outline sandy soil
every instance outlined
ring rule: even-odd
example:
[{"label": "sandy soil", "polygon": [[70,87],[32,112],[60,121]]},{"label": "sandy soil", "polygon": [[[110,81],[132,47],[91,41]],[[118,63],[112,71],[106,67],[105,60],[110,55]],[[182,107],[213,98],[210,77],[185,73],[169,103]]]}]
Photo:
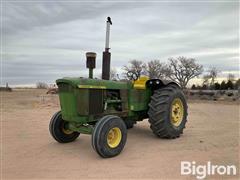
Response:
[{"label": "sandy soil", "polygon": [[[41,90],[16,90],[10,93],[3,92],[2,136],[1,141],[3,147],[2,156],[2,179],[85,179],[89,178],[108,179],[133,179],[137,178],[148,179],[195,179],[195,176],[180,176],[180,162],[184,160],[187,161],[196,161],[197,164],[205,164],[208,160],[215,164],[234,164],[239,167],[239,105],[236,103],[202,102],[189,102],[189,116],[187,126],[181,139],[169,140],[159,139],[152,134],[147,120],[139,123],[132,129],[128,133],[127,143],[122,153],[117,157],[109,159],[102,159],[95,153],[91,146],[91,137],[88,135],[81,135],[77,141],[67,144],[60,144],[54,141],[50,135],[48,129],[49,120],[54,113],[59,110],[58,99],[56,95],[47,95]],[[222,179],[222,177],[214,176],[207,179]],[[230,179],[240,179],[235,176]]]}]

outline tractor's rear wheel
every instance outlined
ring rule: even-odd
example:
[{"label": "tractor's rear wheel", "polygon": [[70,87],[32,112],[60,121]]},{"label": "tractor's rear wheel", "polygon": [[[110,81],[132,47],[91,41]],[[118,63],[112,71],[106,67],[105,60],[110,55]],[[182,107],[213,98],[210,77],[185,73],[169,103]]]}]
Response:
[{"label": "tractor's rear wheel", "polygon": [[107,158],[115,156],[119,154],[123,149],[125,145],[127,137],[127,131],[126,126],[122,119],[116,116],[111,115],[107,115],[100,119],[95,126],[92,136],[92,145],[94,150],[102,157]]},{"label": "tractor's rear wheel", "polygon": [[153,96],[152,94],[151,100],[149,104],[149,111],[148,111],[150,127],[155,135],[162,138],[167,138],[171,139],[179,137],[183,132],[183,130],[187,121],[187,104],[184,95],[182,91],[178,86],[172,84],[157,90],[155,90]]},{"label": "tractor's rear wheel", "polygon": [[68,122],[63,120],[62,118],[61,111],[59,111],[54,114],[50,121],[49,128],[49,130],[52,136],[57,142],[62,143],[66,143],[74,141],[80,134],[81,133],[75,132],[74,132],[68,129]]}]

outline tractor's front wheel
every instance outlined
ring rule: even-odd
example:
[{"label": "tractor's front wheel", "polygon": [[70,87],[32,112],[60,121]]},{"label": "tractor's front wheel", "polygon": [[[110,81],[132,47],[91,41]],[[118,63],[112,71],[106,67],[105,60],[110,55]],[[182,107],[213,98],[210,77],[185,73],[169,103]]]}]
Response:
[{"label": "tractor's front wheel", "polygon": [[80,134],[81,133],[75,132],[74,132],[68,129],[68,122],[63,120],[62,118],[61,111],[59,111],[54,114],[50,121],[49,128],[50,133],[55,140],[60,143],[66,143],[74,141]]},{"label": "tractor's front wheel", "polygon": [[122,119],[116,116],[111,115],[107,115],[100,119],[95,126],[92,136],[92,145],[94,150],[102,157],[107,158],[115,156],[119,154],[123,149],[125,145],[127,137],[127,131],[126,126]]},{"label": "tractor's front wheel", "polygon": [[150,127],[152,129],[153,133],[162,138],[167,138],[171,139],[179,137],[183,132],[183,130],[187,121],[187,104],[184,95],[182,91],[178,86],[174,85],[169,85],[165,87],[154,91],[154,93],[151,98],[151,100],[149,104],[149,109],[148,113],[149,117]]}]

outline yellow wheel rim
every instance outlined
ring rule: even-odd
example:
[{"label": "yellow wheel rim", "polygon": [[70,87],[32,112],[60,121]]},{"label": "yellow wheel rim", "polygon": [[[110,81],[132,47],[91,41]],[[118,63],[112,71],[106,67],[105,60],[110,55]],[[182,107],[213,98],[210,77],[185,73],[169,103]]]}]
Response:
[{"label": "yellow wheel rim", "polygon": [[183,119],[184,113],[184,107],[181,99],[179,98],[175,98],[172,103],[171,110],[171,122],[174,126],[178,127],[181,123]]},{"label": "yellow wheel rim", "polygon": [[113,127],[115,128],[110,129],[107,135],[107,142],[109,147],[113,148],[117,147],[120,143],[122,138],[122,134],[120,129],[117,127]]},{"label": "yellow wheel rim", "polygon": [[66,129],[66,123],[63,123],[62,128],[61,128],[63,133],[69,135],[73,133],[74,132],[68,129]]}]

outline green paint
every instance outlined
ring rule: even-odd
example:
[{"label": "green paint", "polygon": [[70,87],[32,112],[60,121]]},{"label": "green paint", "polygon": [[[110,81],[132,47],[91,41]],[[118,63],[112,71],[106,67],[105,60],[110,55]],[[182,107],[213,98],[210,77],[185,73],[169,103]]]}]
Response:
[{"label": "green paint", "polygon": [[69,130],[74,131],[85,134],[92,134],[93,130],[93,127],[88,125],[85,126],[77,123],[71,122],[68,126]]},{"label": "green paint", "polygon": [[106,87],[106,89],[127,89],[132,87],[133,86],[131,82],[121,82],[106,80],[95,79],[81,78],[73,78],[65,77],[67,78],[59,79],[56,82],[57,84],[62,83],[66,83],[70,84],[75,88],[79,86],[79,85],[102,86]]},{"label": "green paint", "polygon": [[129,98],[130,110],[133,111],[140,111],[148,109],[148,103],[150,100],[151,91],[148,89],[144,90],[138,89],[131,89],[129,92]]},{"label": "green paint", "polygon": [[[97,120],[103,116],[108,114],[117,115],[124,119],[128,119],[141,120],[142,115],[147,115],[146,113],[148,109],[148,104],[150,100],[151,93],[150,89],[135,89],[132,82],[122,82],[102,80],[97,79],[77,78],[63,78],[56,81],[59,88],[59,96],[62,114],[63,119],[69,122],[69,129],[82,133],[87,134],[92,134],[92,126],[88,124],[93,124],[98,121]],[[115,96],[111,97],[105,96],[109,91],[117,93],[121,97]],[[94,109],[99,102],[103,102],[100,105],[101,109],[97,109],[102,113],[95,113]],[[122,107],[122,111],[117,108]],[[102,95],[102,98],[98,97]],[[99,93],[96,95],[97,91]]]}]

